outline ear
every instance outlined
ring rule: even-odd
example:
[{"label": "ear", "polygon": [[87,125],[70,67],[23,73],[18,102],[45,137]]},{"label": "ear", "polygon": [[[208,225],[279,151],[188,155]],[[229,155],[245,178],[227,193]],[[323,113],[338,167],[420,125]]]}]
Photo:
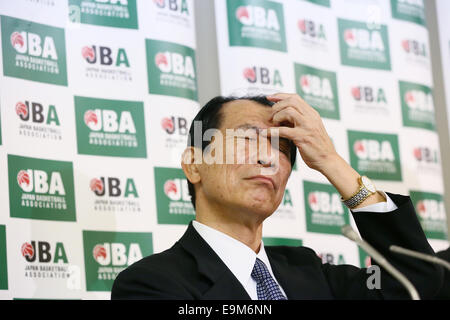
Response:
[{"label": "ear", "polygon": [[190,146],[185,149],[182,155],[181,166],[188,180],[193,184],[198,183],[201,179],[200,175],[199,166],[201,164],[201,160],[202,155],[201,151],[197,148]]}]

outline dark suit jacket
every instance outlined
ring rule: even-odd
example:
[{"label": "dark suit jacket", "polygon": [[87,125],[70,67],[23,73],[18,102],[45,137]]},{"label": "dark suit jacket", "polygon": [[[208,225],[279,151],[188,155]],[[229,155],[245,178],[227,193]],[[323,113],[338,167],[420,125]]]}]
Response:
[{"label": "dark suit jacket", "polygon": [[[191,222],[182,238],[166,251],[143,258],[120,273],[113,284],[111,299],[117,299],[243,299],[250,299],[245,289],[212,249],[195,230]],[[369,290],[365,284],[369,275],[366,270],[350,265],[337,265],[323,264],[314,251],[306,247],[266,246],[266,251],[276,278],[290,299],[410,299],[407,291],[388,274],[381,269],[381,289]],[[389,252],[389,245],[393,244],[431,254],[435,254],[427,241],[409,197],[398,195],[388,194],[399,208],[391,213],[372,213],[368,212],[352,213],[362,237],[370,243],[379,251],[414,284],[421,298],[433,298],[440,288],[443,277],[443,271],[441,267]]]},{"label": "dark suit jacket", "polygon": [[[436,299],[439,299],[450,300],[450,271],[447,269],[445,269],[444,279],[441,290],[440,291],[436,297]],[[435,254],[440,258],[447,261],[448,262],[450,262],[450,246],[447,250],[440,251]]]}]

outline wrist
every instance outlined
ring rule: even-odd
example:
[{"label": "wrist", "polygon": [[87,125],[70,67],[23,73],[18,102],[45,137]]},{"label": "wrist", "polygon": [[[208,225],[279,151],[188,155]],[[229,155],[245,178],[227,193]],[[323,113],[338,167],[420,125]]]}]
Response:
[{"label": "wrist", "polygon": [[336,153],[336,154],[330,156],[327,160],[321,167],[318,171],[322,174],[333,184],[333,182],[344,177],[348,179],[356,178],[356,179],[360,176],[359,173],[354,170],[340,155]]},{"label": "wrist", "polygon": [[320,171],[327,179],[336,189],[344,199],[347,199],[354,195],[354,194],[359,188],[359,180],[360,174],[355,170],[341,157],[337,153],[337,155],[330,159],[330,160]]}]

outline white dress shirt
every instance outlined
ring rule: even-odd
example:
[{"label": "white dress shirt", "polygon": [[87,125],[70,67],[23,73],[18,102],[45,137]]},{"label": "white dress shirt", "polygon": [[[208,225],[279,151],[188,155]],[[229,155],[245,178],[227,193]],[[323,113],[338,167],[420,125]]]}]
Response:
[{"label": "white dress shirt", "polygon": [[[264,262],[274,280],[279,284],[274,275],[262,241],[259,252],[257,254],[249,247],[243,243],[221,232],[194,220],[193,227],[215,252],[223,262],[238,280],[247,292],[252,300],[258,300],[257,293],[257,282],[250,276],[257,258]],[[391,199],[384,192],[380,191],[385,196],[387,201],[374,204],[362,208],[351,210],[354,212],[389,212],[398,208]],[[287,296],[281,286],[280,287],[282,293]]]},{"label": "white dress shirt", "polygon": [[[274,275],[262,241],[258,255],[249,247],[243,243],[221,232],[194,220],[193,222],[193,226],[203,239],[207,242],[245,289],[252,300],[258,300],[257,293],[257,282],[250,276],[257,258],[259,258],[266,266],[270,274],[277,283],[279,284]],[[281,292],[286,296],[284,291],[280,285]]]}]

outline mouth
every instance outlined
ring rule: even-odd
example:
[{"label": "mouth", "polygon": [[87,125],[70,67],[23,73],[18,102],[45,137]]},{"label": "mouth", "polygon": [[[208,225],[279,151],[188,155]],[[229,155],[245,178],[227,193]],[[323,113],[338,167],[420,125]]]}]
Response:
[{"label": "mouth", "polygon": [[267,184],[269,184],[275,191],[276,187],[275,184],[272,178],[265,176],[259,175],[251,177],[245,179],[248,180],[258,181]]}]

